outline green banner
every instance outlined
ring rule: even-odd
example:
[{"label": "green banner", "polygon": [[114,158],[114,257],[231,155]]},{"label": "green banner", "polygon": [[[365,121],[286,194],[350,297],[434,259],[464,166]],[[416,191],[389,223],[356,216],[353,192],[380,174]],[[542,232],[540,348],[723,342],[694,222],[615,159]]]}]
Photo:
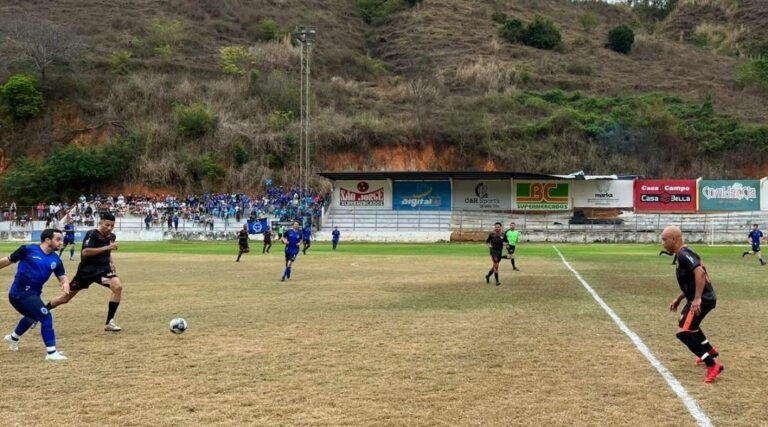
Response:
[{"label": "green banner", "polygon": [[514,186],[515,190],[515,204],[514,208],[520,210],[539,210],[543,211],[564,210],[569,210],[571,206],[570,190],[571,186],[569,182],[551,182],[544,181],[540,182],[516,182]]},{"label": "green banner", "polygon": [[698,185],[699,197],[699,211],[756,211],[760,210],[760,181],[756,180],[701,180]]}]

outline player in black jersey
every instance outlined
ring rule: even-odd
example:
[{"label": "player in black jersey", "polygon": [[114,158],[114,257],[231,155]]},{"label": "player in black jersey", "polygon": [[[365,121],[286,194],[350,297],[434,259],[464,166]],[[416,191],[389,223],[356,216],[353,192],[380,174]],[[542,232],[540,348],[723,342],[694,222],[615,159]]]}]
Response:
[{"label": "player in black jersey", "polygon": [[486,283],[490,283],[490,276],[494,275],[496,286],[500,285],[498,274],[498,271],[500,260],[507,257],[502,255],[503,248],[507,240],[505,235],[502,231],[502,225],[500,222],[496,222],[494,226],[494,231],[487,236],[486,243],[490,250],[490,255],[493,265],[491,269],[485,277]]},{"label": "player in black jersey", "polygon": [[271,249],[272,243],[272,234],[271,230],[268,226],[264,232],[263,250],[262,251],[263,254],[266,253],[268,254],[270,249]]},{"label": "player in black jersey", "polygon": [[70,292],[62,294],[49,302],[47,306],[49,310],[69,302],[82,290],[88,289],[91,284],[95,283],[109,288],[112,292],[109,302],[105,327],[104,331],[117,332],[122,329],[114,323],[114,318],[121,299],[122,289],[122,284],[117,274],[115,266],[111,257],[111,252],[119,249],[115,236],[112,232],[115,224],[115,216],[109,213],[103,213],[100,217],[98,228],[88,231],[85,235],[82,243],[81,258],[76,274],[70,283]]},{"label": "player in black jersey", "polygon": [[681,292],[672,302],[669,306],[670,311],[676,312],[681,301],[686,298],[686,303],[681,313],[677,338],[687,346],[697,357],[697,363],[703,363],[707,365],[706,383],[712,383],[725,368],[716,358],[720,355],[717,350],[709,342],[701,329],[700,324],[708,313],[716,307],[716,296],[709,275],[699,255],[685,245],[680,228],[675,226],[669,226],[664,229],[661,236],[664,250],[675,255],[677,260],[676,275]]},{"label": "player in black jersey", "polygon": [[247,225],[243,225],[243,229],[238,232],[238,240],[239,250],[236,262],[239,262],[240,258],[243,253],[247,253],[250,252],[248,238],[249,240],[248,230]]}]

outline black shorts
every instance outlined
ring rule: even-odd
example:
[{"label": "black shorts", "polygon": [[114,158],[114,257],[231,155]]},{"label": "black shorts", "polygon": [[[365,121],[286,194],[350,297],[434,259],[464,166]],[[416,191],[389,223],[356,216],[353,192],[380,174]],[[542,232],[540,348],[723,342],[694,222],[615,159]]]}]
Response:
[{"label": "black shorts", "polygon": [[285,254],[285,258],[286,262],[293,262],[295,261],[297,256],[298,256],[298,252],[296,253],[291,253],[286,251]]},{"label": "black shorts", "polygon": [[682,310],[678,325],[683,331],[695,331],[699,329],[700,324],[709,312],[715,308],[716,304],[714,303],[701,303],[700,310],[697,314],[690,311],[691,302],[689,300]]},{"label": "black shorts", "polygon": [[246,241],[246,243],[239,243],[239,247],[240,251],[245,252],[249,252],[249,245]]},{"label": "black shorts", "polygon": [[106,269],[91,271],[78,271],[70,283],[70,289],[76,291],[88,289],[93,282],[109,288],[109,280],[119,276],[109,268],[104,268]]},{"label": "black shorts", "polygon": [[513,255],[515,253],[516,247],[515,245],[509,245],[508,244],[507,249],[509,255]]},{"label": "black shorts", "polygon": [[41,321],[49,315],[49,311],[46,307],[39,295],[29,294],[18,294],[14,295],[9,295],[9,300],[11,304],[19,313],[36,321]]},{"label": "black shorts", "polygon": [[497,250],[491,250],[490,253],[490,255],[494,263],[499,263],[502,258],[502,252],[501,250],[495,251]]}]

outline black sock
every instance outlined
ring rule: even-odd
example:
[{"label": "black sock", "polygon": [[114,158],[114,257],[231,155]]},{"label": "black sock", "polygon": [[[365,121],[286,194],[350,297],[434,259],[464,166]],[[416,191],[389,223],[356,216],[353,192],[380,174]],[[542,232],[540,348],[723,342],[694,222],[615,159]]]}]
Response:
[{"label": "black sock", "polygon": [[512,258],[511,261],[513,268],[516,268],[515,258]]},{"label": "black sock", "polygon": [[[698,330],[698,331],[694,333],[697,339],[703,347],[708,353],[713,349],[713,347],[709,342],[704,334],[702,330]],[[712,356],[715,357],[717,356]]]},{"label": "black sock", "polygon": [[494,270],[492,269],[484,276],[487,278],[488,278],[493,274]]},{"label": "black sock", "polygon": [[116,313],[118,307],[120,303],[118,302],[110,301],[108,307],[108,312],[106,324],[108,324],[114,317]]},{"label": "black sock", "polygon": [[684,331],[676,333],[676,337],[687,346],[692,353],[701,358],[708,367],[715,365],[715,360],[708,353],[705,348],[700,342],[695,332]]},{"label": "black sock", "polygon": [[236,262],[237,261],[239,261],[243,252],[241,250],[238,254]]},{"label": "black sock", "polygon": [[48,302],[45,306],[48,311],[52,310],[53,308],[51,304],[51,302]]},{"label": "black sock", "polygon": [[494,272],[494,277],[496,282],[498,283],[499,281],[498,273],[496,272]]}]

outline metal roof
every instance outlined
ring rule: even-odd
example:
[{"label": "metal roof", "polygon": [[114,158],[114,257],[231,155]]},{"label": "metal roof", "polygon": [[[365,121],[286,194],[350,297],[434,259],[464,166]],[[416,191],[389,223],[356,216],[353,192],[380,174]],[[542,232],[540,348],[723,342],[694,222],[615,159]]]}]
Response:
[{"label": "metal roof", "polygon": [[[584,179],[583,175],[580,177],[572,176],[568,177],[564,176],[506,171],[428,171],[424,172],[412,171],[373,171],[361,172],[320,172],[318,175],[333,181],[340,180],[384,180],[388,179],[397,180],[448,180],[446,179],[463,180],[523,179],[540,180],[561,180]],[[637,176],[623,176],[623,179],[633,179]],[[622,179],[622,176],[618,176],[617,179]]]}]

